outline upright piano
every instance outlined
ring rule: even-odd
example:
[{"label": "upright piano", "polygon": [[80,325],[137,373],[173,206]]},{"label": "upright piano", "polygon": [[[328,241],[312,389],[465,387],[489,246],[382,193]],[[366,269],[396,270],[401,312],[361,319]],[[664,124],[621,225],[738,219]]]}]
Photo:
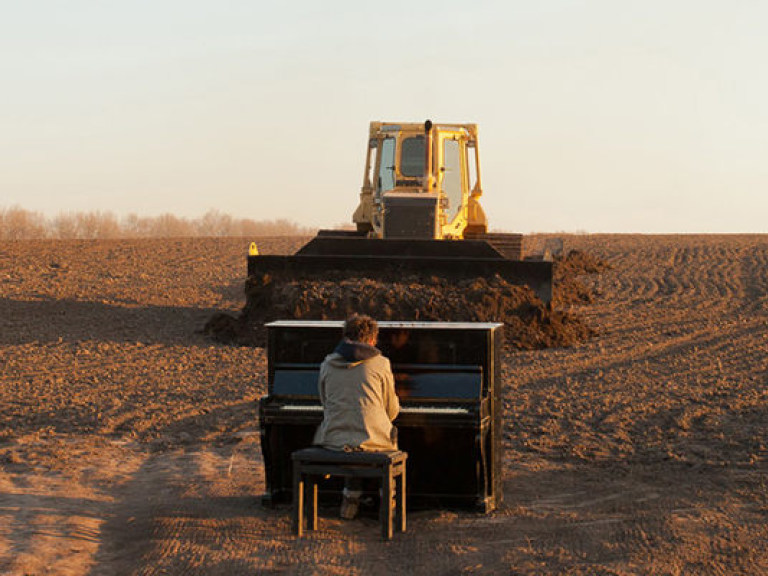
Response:
[{"label": "upright piano", "polygon": [[[494,510],[501,501],[501,385],[499,356],[503,340],[503,324],[493,323],[433,322],[383,322],[379,323],[379,348],[391,361],[401,408],[395,423],[398,429],[400,449],[408,452],[408,499],[410,504],[423,507],[442,506],[471,507],[484,512]],[[291,494],[291,452],[311,445],[314,432],[324,417],[317,386],[320,365],[342,338],[343,321],[290,320],[267,323],[268,395],[259,400],[260,433],[267,483],[264,504],[290,500]]]}]

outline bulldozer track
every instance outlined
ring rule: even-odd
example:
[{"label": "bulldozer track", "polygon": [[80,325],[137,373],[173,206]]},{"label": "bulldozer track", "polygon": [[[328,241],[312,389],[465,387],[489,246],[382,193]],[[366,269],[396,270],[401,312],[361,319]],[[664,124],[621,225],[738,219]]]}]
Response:
[{"label": "bulldozer track", "polygon": [[503,257],[513,260],[521,260],[523,257],[523,235],[512,233],[476,233],[466,235],[466,239],[479,240],[483,240],[489,242]]}]

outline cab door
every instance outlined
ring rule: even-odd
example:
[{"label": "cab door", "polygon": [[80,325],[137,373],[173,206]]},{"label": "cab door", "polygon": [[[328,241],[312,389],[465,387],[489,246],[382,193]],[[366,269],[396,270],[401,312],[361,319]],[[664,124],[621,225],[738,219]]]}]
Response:
[{"label": "cab door", "polygon": [[464,151],[465,143],[459,132],[441,132],[438,141],[438,184],[441,194],[441,205],[443,233],[443,237],[458,236],[466,223],[465,210],[467,199],[467,187],[465,182]]}]

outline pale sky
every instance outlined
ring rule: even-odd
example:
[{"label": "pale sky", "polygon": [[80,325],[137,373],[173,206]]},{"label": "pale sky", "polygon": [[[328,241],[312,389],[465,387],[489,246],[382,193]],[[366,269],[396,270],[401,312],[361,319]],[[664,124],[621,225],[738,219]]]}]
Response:
[{"label": "pale sky", "polygon": [[260,0],[0,0],[0,208],[16,206],[53,216],[62,211],[110,210],[116,214],[200,216],[209,209],[256,220],[286,218],[303,225],[328,227],[349,221],[358,201],[370,120],[478,123],[485,209],[493,229],[510,231],[663,232],[768,232],[768,3],[764,0],[542,0],[470,1],[392,0],[383,3],[347,0],[264,2]]}]

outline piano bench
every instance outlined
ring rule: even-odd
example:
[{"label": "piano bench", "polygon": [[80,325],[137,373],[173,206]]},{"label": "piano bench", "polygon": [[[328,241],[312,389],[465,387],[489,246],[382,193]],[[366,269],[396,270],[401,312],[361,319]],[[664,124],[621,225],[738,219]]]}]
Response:
[{"label": "piano bench", "polygon": [[[292,452],[293,468],[293,514],[292,523],[294,533],[301,537],[304,530],[305,481],[309,482],[306,492],[309,522],[308,530],[317,530],[317,504],[318,492],[317,481],[318,477],[336,476],[364,478],[380,478],[382,495],[379,513],[384,539],[389,540],[393,538],[393,521],[396,513],[398,520],[398,530],[404,533],[406,529],[406,465],[407,453],[402,451],[376,452],[355,451],[349,452],[331,450],[320,447],[311,447]],[[396,496],[396,511],[392,506],[393,490]]]}]

